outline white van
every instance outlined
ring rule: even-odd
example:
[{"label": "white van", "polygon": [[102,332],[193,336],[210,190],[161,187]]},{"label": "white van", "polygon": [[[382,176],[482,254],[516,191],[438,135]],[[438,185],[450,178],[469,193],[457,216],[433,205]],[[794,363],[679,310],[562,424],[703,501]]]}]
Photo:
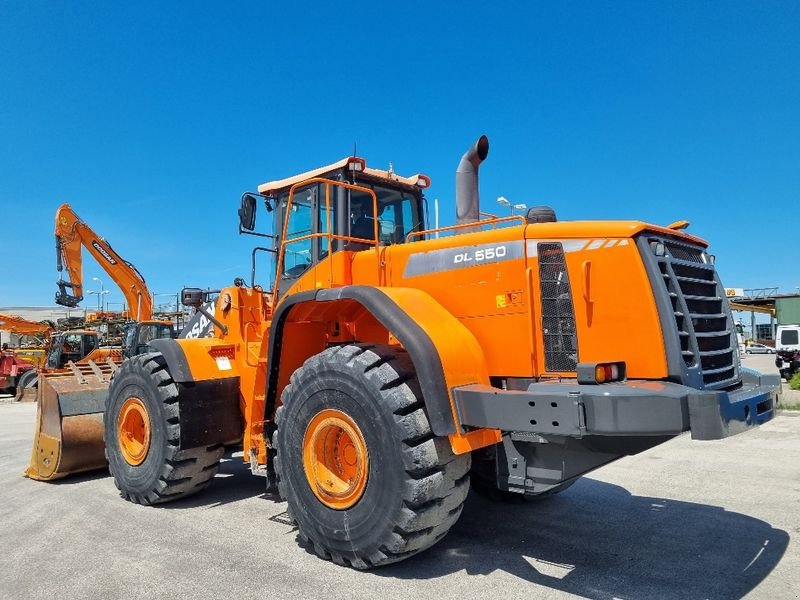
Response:
[{"label": "white van", "polygon": [[776,342],[775,347],[777,351],[793,351],[800,352],[800,325],[783,325],[777,327]]}]

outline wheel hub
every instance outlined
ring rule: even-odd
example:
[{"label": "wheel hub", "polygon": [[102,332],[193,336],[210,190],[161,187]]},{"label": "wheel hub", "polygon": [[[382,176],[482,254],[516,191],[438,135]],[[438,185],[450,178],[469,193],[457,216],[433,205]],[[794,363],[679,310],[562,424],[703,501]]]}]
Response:
[{"label": "wheel hub", "polygon": [[150,421],[148,412],[142,400],[136,397],[129,397],[122,405],[117,421],[117,437],[121,453],[126,462],[133,466],[138,466],[144,461],[148,453],[150,444]]},{"label": "wheel hub", "polygon": [[303,460],[306,477],[311,488],[317,498],[325,505],[338,510],[344,510],[356,504],[361,497],[366,486],[368,473],[368,454],[366,444],[358,426],[346,413],[333,409],[325,409],[316,414],[306,429],[303,442]]}]

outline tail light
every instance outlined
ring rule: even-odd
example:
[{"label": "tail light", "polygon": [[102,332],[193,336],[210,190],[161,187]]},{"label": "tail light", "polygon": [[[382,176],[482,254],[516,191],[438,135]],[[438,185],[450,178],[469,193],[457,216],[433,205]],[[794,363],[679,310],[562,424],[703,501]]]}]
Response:
[{"label": "tail light", "polygon": [[577,379],[579,384],[600,384],[612,382],[621,381],[626,378],[626,367],[625,362],[621,362],[598,363],[581,363],[577,365]]}]

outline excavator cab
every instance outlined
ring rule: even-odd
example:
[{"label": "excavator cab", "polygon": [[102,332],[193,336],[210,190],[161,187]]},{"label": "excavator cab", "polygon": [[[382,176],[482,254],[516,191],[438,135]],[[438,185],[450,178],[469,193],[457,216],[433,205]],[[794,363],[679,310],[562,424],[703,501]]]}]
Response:
[{"label": "excavator cab", "polygon": [[68,331],[53,335],[50,339],[50,345],[48,350],[46,367],[52,369],[60,369],[66,367],[70,361],[75,363],[84,358],[99,346],[97,333],[93,331]]},{"label": "excavator cab", "polygon": [[175,337],[173,326],[171,322],[163,321],[146,321],[142,322],[132,322],[126,327],[123,338],[123,357],[127,358],[153,351],[150,342],[157,339],[171,339]]}]

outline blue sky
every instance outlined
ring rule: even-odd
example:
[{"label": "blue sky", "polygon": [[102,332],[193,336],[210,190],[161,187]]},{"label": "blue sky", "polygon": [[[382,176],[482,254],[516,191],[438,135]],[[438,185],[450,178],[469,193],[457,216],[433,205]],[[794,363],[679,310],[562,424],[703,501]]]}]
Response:
[{"label": "blue sky", "polygon": [[[516,202],[553,205],[561,219],[640,219],[662,224],[688,218],[692,232],[710,239],[725,284],[731,287],[800,286],[797,253],[800,213],[800,2],[521,2],[516,4],[403,2],[386,5],[286,3],[44,2],[6,0],[0,4],[0,234],[4,258],[0,263],[0,305],[52,305],[56,277],[52,232],[55,207],[65,201],[144,274],[153,293],[175,292],[185,285],[218,287],[249,273],[249,250],[257,240],[236,235],[236,211],[241,193],[261,183],[331,162],[351,153],[354,141],[370,165],[384,167],[391,161],[399,174],[426,173],[434,180],[428,198],[439,197],[445,222],[452,220],[454,169],[462,152],[481,132],[490,136],[492,149],[480,179],[486,208],[501,194]],[[84,277],[104,276],[99,267],[87,259]],[[106,299],[121,303],[121,294],[115,289]]]}]

